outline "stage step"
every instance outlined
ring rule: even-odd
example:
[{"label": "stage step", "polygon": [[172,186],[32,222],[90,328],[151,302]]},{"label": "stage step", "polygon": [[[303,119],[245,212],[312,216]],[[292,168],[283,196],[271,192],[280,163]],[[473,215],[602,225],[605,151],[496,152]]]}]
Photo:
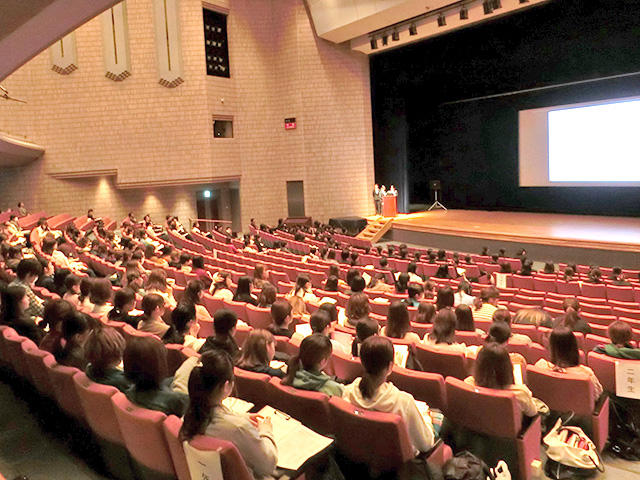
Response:
[{"label": "stage step", "polygon": [[370,224],[356,236],[356,238],[364,240],[371,242],[372,245],[378,242],[391,227],[394,219],[390,218],[381,217]]}]

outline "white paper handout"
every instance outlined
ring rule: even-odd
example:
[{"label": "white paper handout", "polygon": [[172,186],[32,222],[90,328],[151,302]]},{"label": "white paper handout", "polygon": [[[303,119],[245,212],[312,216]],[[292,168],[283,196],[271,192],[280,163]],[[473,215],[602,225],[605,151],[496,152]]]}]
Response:
[{"label": "white paper handout", "polygon": [[403,345],[393,344],[394,352],[394,364],[399,366],[406,369],[406,365],[409,353],[409,349],[408,345]]},{"label": "white paper handout", "polygon": [[346,348],[350,353],[351,349],[351,345],[353,341],[353,337],[350,333],[335,331],[332,334],[332,338],[338,342]]},{"label": "white paper handout", "polygon": [[640,399],[640,361],[634,360],[615,360],[615,367],[616,395],[620,397],[636,399]]},{"label": "white paper handout", "polygon": [[520,363],[517,363],[513,364],[513,369],[514,383],[517,385],[523,385],[522,366]]},{"label": "white paper handout", "polygon": [[312,335],[312,329],[309,323],[300,323],[295,326],[295,332],[305,337]]},{"label": "white paper handout", "polygon": [[332,439],[321,435],[306,427],[302,423],[286,414],[267,405],[257,413],[264,417],[269,417],[273,426],[273,432],[278,452],[278,459],[277,466],[282,469],[297,470],[310,458],[323,450],[330,445],[333,441]]},{"label": "white paper handout", "polygon": [[223,480],[220,452],[216,451],[203,451],[192,448],[186,440],[183,445],[190,474],[192,480]]},{"label": "white paper handout", "polygon": [[240,415],[248,412],[255,406],[253,403],[234,397],[226,397],[221,403],[235,413]]}]

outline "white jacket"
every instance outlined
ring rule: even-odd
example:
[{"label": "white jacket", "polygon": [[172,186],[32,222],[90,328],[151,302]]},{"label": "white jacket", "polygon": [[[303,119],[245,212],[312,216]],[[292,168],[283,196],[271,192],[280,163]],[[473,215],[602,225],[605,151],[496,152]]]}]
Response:
[{"label": "white jacket", "polygon": [[435,435],[431,418],[428,414],[423,416],[419,410],[412,395],[406,392],[401,391],[390,382],[383,383],[377,390],[371,399],[364,399],[359,387],[361,378],[357,378],[353,383],[345,387],[342,398],[352,404],[367,410],[396,414],[402,417],[408,429],[409,436],[414,449],[419,452],[425,452],[431,449],[435,443]]}]

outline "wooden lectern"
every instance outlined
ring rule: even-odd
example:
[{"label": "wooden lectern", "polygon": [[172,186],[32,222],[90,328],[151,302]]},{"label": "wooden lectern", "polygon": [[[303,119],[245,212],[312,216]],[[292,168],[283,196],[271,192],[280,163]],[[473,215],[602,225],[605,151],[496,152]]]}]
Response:
[{"label": "wooden lectern", "polygon": [[385,217],[393,217],[397,216],[397,196],[393,195],[387,195],[382,197],[382,215]]}]

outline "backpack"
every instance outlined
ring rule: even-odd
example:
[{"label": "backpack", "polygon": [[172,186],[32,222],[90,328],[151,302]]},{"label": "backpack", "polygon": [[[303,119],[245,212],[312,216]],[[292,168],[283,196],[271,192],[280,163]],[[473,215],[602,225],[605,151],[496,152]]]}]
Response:
[{"label": "backpack", "polygon": [[495,477],[484,461],[466,450],[457,454],[443,465],[442,472],[445,480],[495,480]]}]

